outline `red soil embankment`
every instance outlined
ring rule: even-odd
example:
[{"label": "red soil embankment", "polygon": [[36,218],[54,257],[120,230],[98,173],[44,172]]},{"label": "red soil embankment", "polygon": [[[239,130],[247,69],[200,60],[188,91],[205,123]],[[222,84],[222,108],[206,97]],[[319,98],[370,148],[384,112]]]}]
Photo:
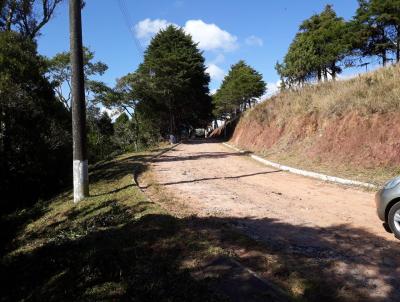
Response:
[{"label": "red soil embankment", "polygon": [[278,156],[283,156],[287,153],[295,154],[299,158],[306,158],[312,162],[322,162],[326,165],[347,165],[369,169],[391,167],[389,168],[400,167],[400,113],[394,113],[363,115],[352,112],[340,117],[322,118],[315,114],[304,116],[293,117],[281,125],[273,118],[269,121],[259,122],[247,115],[239,122],[231,139],[232,143],[245,149],[266,154],[274,154]]}]

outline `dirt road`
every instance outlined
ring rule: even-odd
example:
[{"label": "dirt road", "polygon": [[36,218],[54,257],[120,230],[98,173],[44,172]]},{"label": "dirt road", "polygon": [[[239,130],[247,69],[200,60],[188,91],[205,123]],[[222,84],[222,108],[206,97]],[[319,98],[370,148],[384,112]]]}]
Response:
[{"label": "dirt road", "polygon": [[180,145],[157,159],[152,165],[152,170],[158,183],[166,190],[176,196],[190,212],[200,217],[215,217],[228,221],[255,239],[262,241],[277,253],[297,255],[309,265],[321,273],[321,278],[332,280],[342,280],[341,284],[351,291],[366,291],[371,301],[400,301],[400,245],[391,234],[386,233],[375,213],[374,194],[353,188],[349,188],[291,174],[264,166],[218,143],[203,141],[198,141]]}]

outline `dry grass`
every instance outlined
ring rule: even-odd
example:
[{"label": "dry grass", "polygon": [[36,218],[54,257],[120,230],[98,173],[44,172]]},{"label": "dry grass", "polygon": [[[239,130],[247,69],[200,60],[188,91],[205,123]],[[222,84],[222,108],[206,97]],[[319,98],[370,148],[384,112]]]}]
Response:
[{"label": "dry grass", "polygon": [[[400,170],[397,166],[393,167],[374,167],[368,168],[347,163],[338,163],[332,164],[332,162],[326,162],[319,158],[310,158],[312,157],[302,155],[299,150],[292,150],[289,152],[275,152],[271,150],[267,150],[267,151],[259,153],[259,155],[271,161],[285,165],[315,172],[359,181],[371,183],[379,187],[383,185],[388,180],[400,174]],[[368,190],[372,189],[363,189]]]},{"label": "dry grass", "polygon": [[272,97],[256,107],[247,113],[260,122],[274,118],[282,122],[293,116],[298,115],[317,114],[321,116],[340,116],[350,111],[354,111],[364,115],[368,115],[374,113],[381,113],[396,112],[400,111],[400,66],[396,65],[365,74],[349,80],[332,81],[314,85],[309,85],[301,89],[294,91],[286,91]]}]

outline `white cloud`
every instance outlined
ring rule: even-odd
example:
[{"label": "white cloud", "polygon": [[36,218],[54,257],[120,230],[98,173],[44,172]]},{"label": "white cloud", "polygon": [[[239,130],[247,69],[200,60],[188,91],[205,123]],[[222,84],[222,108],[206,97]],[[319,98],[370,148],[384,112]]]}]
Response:
[{"label": "white cloud", "polygon": [[252,36],[247,37],[245,41],[246,44],[250,46],[259,46],[259,47],[263,46],[263,40],[261,38],[254,35],[250,35]]},{"label": "white cloud", "polygon": [[[195,42],[199,44],[199,48],[203,50],[211,50],[234,51],[238,46],[237,37],[224,30],[223,30],[216,25],[206,23],[201,20],[188,20],[183,28],[186,33],[190,34]],[[179,26],[164,19],[151,19],[147,18],[135,24],[134,29],[135,37],[146,44],[148,44],[153,36],[163,29],[170,25]]]},{"label": "white cloud", "polygon": [[150,43],[149,42],[153,36],[159,32],[160,30],[164,29],[170,25],[174,24],[163,19],[156,19],[152,20],[148,18],[137,23],[134,27],[135,36],[140,40],[146,43]]},{"label": "white cloud", "polygon": [[267,83],[267,91],[265,95],[260,98],[263,100],[265,100],[264,99],[272,96],[278,93],[280,90],[281,81],[279,80],[276,82]]},{"label": "white cloud", "polygon": [[207,67],[206,72],[209,74],[212,81],[219,81],[223,79],[225,75],[225,71],[215,64],[213,63],[211,63],[207,65]]},{"label": "white cloud", "polygon": [[217,91],[217,89],[215,88],[213,89],[211,89],[209,95],[214,95]]},{"label": "white cloud", "polygon": [[104,113],[105,112],[107,113],[109,117],[111,117],[113,121],[117,118],[118,118],[118,117],[121,113],[119,110],[115,109],[109,109],[105,107],[101,106],[103,107],[100,107],[100,113]]},{"label": "white cloud", "polygon": [[238,46],[237,41],[237,37],[224,30],[223,30],[214,24],[208,24],[200,20],[188,20],[185,25],[184,28],[185,31],[190,34],[195,42],[199,43],[199,48],[206,50],[214,50],[219,49],[225,51],[230,51],[235,50]]}]

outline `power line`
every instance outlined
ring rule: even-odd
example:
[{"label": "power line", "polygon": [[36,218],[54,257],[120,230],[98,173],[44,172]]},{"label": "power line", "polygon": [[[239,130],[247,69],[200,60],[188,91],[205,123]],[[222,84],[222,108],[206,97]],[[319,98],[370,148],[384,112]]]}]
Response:
[{"label": "power line", "polygon": [[118,0],[118,6],[123,17],[126,25],[133,39],[135,45],[137,49],[140,54],[143,54],[144,50],[144,49],[140,42],[136,37],[133,31],[133,23],[130,15],[128,11],[128,7],[125,1],[126,0]]}]

